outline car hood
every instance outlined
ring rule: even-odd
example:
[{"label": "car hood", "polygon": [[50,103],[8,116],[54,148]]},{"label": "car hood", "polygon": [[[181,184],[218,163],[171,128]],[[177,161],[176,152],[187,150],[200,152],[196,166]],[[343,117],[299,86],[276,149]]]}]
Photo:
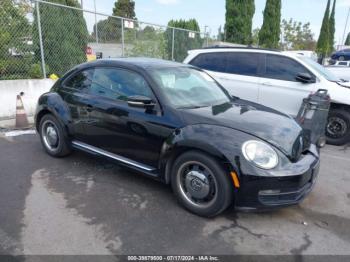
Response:
[{"label": "car hood", "polygon": [[307,140],[304,136],[302,128],[290,117],[275,110],[253,103],[241,100],[230,103],[226,103],[216,106],[187,109],[182,109],[183,118],[186,124],[210,124],[228,127],[250,134],[273,145],[285,154],[289,158],[293,161],[299,159],[300,154],[306,146]]}]

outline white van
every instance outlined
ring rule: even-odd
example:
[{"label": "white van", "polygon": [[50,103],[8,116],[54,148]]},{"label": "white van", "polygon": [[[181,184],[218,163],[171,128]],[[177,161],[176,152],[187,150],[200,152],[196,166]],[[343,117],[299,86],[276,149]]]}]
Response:
[{"label": "white van", "polygon": [[191,64],[205,70],[210,74],[232,94],[241,98],[265,105],[295,117],[297,114],[302,103],[303,98],[307,97],[310,93],[315,92],[319,89],[327,89],[332,101],[326,133],[328,143],[337,145],[341,145],[350,141],[350,87],[349,83],[342,81],[325,68],[306,56],[292,53],[261,49],[251,48],[208,48],[189,51],[189,55],[184,61],[184,63]]}]

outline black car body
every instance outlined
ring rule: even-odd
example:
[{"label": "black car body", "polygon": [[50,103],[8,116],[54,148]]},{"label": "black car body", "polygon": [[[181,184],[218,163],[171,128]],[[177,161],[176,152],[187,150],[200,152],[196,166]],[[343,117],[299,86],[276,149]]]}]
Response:
[{"label": "black car body", "polygon": [[[161,60],[128,58],[130,59],[103,60],[87,63],[77,66],[56,82],[50,92],[42,95],[39,99],[35,118],[37,130],[41,135],[42,142],[47,152],[54,156],[66,155],[71,147],[108,158],[172,186],[175,192],[181,191],[184,197],[180,201],[186,208],[200,215],[209,216],[216,215],[233,202],[236,207],[245,209],[268,208],[291,205],[300,202],[312,189],[318,172],[319,162],[319,153],[315,145],[310,144],[301,127],[290,117],[271,109],[232,97],[216,82],[201,70],[189,65],[180,64]],[[215,85],[225,94],[227,101],[211,105],[177,107],[173,105],[177,94],[172,94],[173,90],[160,87],[159,81],[151,71],[164,70],[180,72],[174,81],[179,81],[187,77],[186,72],[191,71]],[[148,86],[149,90],[146,97],[144,91],[119,94],[119,83],[115,87],[118,91],[118,99],[112,98],[108,91],[99,91],[100,85],[94,82],[100,81],[110,88],[105,76],[97,76],[97,80],[91,80],[91,70],[95,73],[107,69],[133,73],[122,79],[116,80],[129,87],[141,83]],[[272,154],[266,161],[277,158],[278,162],[273,168],[262,168],[244,156],[244,152],[252,152],[253,158],[266,150],[267,154]],[[219,207],[203,207],[202,202],[209,200],[225,202]],[[248,142],[253,141],[250,149],[243,152],[242,148]],[[177,171],[183,163],[188,163],[183,174]],[[173,187],[177,182],[185,188],[185,192]],[[55,152],[48,148],[52,143],[60,150]],[[166,75],[165,82],[171,82],[175,79]],[[193,203],[186,203],[186,194]],[[226,192],[224,197],[220,192]],[[200,89],[197,94],[201,96]]]}]

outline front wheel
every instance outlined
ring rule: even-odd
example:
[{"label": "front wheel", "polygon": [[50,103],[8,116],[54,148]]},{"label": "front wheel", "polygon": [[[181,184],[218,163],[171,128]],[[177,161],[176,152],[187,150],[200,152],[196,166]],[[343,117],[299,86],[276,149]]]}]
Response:
[{"label": "front wheel", "polygon": [[349,112],[344,109],[334,109],[329,112],[329,114],[326,132],[327,140],[328,144],[335,145],[343,145],[349,142],[350,140],[350,112]]},{"label": "front wheel", "polygon": [[201,216],[210,217],[214,216],[225,210],[232,202],[233,196],[233,186],[228,174],[216,160],[209,156],[200,152],[194,151],[189,151],[179,156],[176,160],[172,169],[171,183],[174,193],[180,202],[185,208],[194,213]]}]

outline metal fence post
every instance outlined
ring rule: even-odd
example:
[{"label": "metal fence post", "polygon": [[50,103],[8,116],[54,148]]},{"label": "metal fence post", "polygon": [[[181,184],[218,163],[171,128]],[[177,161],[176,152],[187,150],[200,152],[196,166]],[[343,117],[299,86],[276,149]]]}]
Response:
[{"label": "metal fence post", "polygon": [[41,60],[43,76],[43,78],[46,78],[46,70],[45,65],[44,50],[43,46],[42,35],[41,22],[40,17],[39,2],[36,2],[37,21],[38,25],[39,41],[40,48]]},{"label": "metal fence post", "polygon": [[125,45],[124,34],[124,19],[121,19],[121,27],[122,31],[121,34],[122,32],[121,38],[122,36],[122,57],[124,57],[124,49]]},{"label": "metal fence post", "polygon": [[172,33],[172,54],[171,58],[172,56],[172,61],[174,61],[174,46],[175,42],[174,44],[175,36],[175,28],[173,28]]},{"label": "metal fence post", "polygon": [[95,32],[96,42],[98,45],[98,32],[97,17],[96,4],[96,0],[94,0],[94,7],[95,23]]}]

